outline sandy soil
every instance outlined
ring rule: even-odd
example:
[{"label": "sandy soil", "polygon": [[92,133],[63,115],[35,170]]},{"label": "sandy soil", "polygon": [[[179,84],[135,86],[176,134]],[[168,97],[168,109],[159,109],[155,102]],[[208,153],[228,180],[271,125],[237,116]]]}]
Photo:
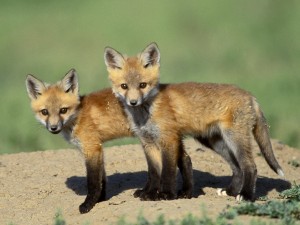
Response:
[{"label": "sandy soil", "polygon": [[[105,159],[108,183],[107,188],[107,201],[99,203],[87,214],[81,215],[78,210],[78,206],[84,201],[86,193],[86,184],[84,158],[80,152],[73,149],[0,155],[0,224],[53,224],[55,213],[60,209],[67,224],[84,224],[88,221],[90,225],[103,224],[110,224],[119,220],[123,216],[129,221],[136,221],[137,216],[141,213],[148,219],[154,221],[160,214],[164,214],[166,219],[179,219],[190,213],[200,217],[202,213],[202,206],[206,205],[206,210],[210,216],[216,215],[228,205],[237,205],[232,197],[217,197],[216,188],[224,187],[229,183],[231,173],[229,168],[220,157],[211,151],[202,147],[192,140],[186,140],[185,146],[192,159],[194,169],[195,197],[190,199],[167,201],[154,201],[144,202],[133,197],[133,192],[138,188],[142,188],[146,181],[146,163],[141,145],[130,145],[105,148]],[[278,192],[288,188],[289,184],[287,181],[300,183],[299,169],[292,166],[287,162],[291,160],[300,160],[300,151],[284,145],[277,141],[272,140],[274,151],[286,175],[286,180],[282,179],[273,172],[258,153],[257,146],[254,152],[259,176],[257,182],[257,197],[266,195],[270,198],[278,198]]]}]

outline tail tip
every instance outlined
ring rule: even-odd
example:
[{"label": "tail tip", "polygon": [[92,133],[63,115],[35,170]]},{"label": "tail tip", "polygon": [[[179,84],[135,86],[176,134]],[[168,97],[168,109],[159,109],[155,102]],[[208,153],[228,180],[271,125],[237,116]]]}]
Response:
[{"label": "tail tip", "polygon": [[277,169],[277,174],[281,176],[282,177],[284,177],[284,173],[282,169]]}]

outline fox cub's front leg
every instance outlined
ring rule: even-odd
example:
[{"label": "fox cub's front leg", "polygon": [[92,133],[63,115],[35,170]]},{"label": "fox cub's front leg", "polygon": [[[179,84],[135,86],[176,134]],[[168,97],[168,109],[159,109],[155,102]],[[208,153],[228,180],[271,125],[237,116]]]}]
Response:
[{"label": "fox cub's front leg", "polygon": [[160,151],[154,143],[143,143],[143,146],[148,166],[148,178],[147,182],[145,186],[142,190],[138,190],[134,193],[134,197],[138,197],[142,200],[158,200],[159,198],[160,185],[161,167],[162,169],[161,153]]},{"label": "fox cub's front leg", "polygon": [[169,200],[175,199],[177,197],[176,188],[176,170],[178,166],[182,175],[183,181],[183,189],[179,193],[179,197],[186,197],[190,198],[191,197],[193,185],[192,184],[192,175],[193,175],[191,162],[189,157],[182,158],[187,155],[184,151],[182,143],[180,137],[176,135],[170,135],[170,132],[167,137],[165,134],[160,137],[160,147],[162,150],[162,162],[163,164],[162,168],[161,181],[161,186],[160,199]]},{"label": "fox cub's front leg", "polygon": [[[179,145],[174,145],[173,148],[165,146],[167,150],[160,150],[153,144],[143,144],[144,149],[147,160],[148,166],[148,179],[146,185],[142,190],[138,190],[134,193],[134,197],[138,197],[145,201],[150,200],[171,200],[176,198],[176,166],[177,164],[182,176],[183,184],[182,188],[179,192],[178,197],[181,198],[191,198],[193,193],[193,176],[192,165],[191,160],[188,154],[184,150],[183,145],[180,141]],[[176,152],[175,154],[173,150]]]},{"label": "fox cub's front leg", "polygon": [[86,160],[87,180],[87,195],[85,200],[79,207],[80,214],[81,213],[86,213],[90,211],[95,205],[97,202],[105,200],[106,194],[106,177],[104,165],[102,148],[100,147],[95,147],[93,148],[92,147],[84,149],[84,152]]}]

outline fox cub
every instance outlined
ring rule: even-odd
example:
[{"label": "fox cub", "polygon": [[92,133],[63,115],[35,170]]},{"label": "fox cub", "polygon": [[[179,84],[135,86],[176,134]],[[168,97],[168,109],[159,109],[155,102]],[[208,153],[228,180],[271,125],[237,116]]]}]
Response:
[{"label": "fox cub", "polygon": [[[234,196],[239,200],[243,199],[255,201],[255,188],[257,176],[257,169],[252,154],[251,145],[252,133],[262,153],[270,167],[279,175],[283,176],[283,172],[274,156],[268,132],[268,126],[261,110],[255,98],[247,92],[232,85],[207,83],[159,84],[160,62],[160,53],[156,43],[151,43],[142,52],[135,57],[127,57],[110,47],[105,48],[104,58],[114,94],[122,103],[133,131],[139,138],[143,146],[147,159],[151,183],[156,185],[151,187],[147,186],[142,190],[135,191],[135,196],[145,195],[150,199],[175,199],[176,169],[177,159],[182,148],[182,138],[186,135],[191,135],[197,140],[218,153],[229,163],[233,173],[230,185],[224,190],[219,190],[217,194]],[[161,186],[162,191],[158,196],[156,190]],[[161,157],[162,164],[157,163]]]},{"label": "fox cub", "polygon": [[[115,97],[111,89],[106,89],[83,96],[79,96],[79,91],[78,80],[75,69],[71,69],[62,80],[52,85],[47,84],[39,80],[32,75],[28,75],[26,81],[27,92],[31,100],[31,107],[37,119],[45,126],[47,130],[54,134],[61,133],[67,141],[71,142],[81,150],[84,154],[86,162],[87,178],[87,185],[88,193],[84,202],[80,205],[79,209],[81,213],[86,213],[90,211],[96,203],[105,199],[106,178],[104,164],[102,143],[109,140],[133,135],[129,125],[121,103]],[[178,166],[182,175],[183,183],[183,189],[190,193],[192,192],[192,167],[190,158],[182,149],[181,156],[178,160]]]}]

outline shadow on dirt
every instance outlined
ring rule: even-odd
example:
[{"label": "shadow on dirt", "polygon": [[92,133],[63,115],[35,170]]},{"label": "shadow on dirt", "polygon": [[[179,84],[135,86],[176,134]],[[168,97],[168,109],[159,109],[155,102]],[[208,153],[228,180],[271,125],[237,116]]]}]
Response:
[{"label": "shadow on dirt", "polygon": [[[197,197],[200,195],[204,195],[205,194],[203,190],[203,188],[209,187],[217,189],[218,188],[225,188],[229,185],[231,180],[231,176],[215,176],[211,174],[206,172],[202,172],[195,170],[194,171],[194,196]],[[279,178],[277,179],[265,177],[258,176],[256,184],[256,197],[259,198],[259,197],[266,196],[270,191],[275,190],[278,192],[282,192],[282,191],[290,188],[291,187],[291,183],[285,180]]]},{"label": "shadow on dirt", "polygon": [[[126,190],[133,189],[142,188],[145,183],[146,183],[147,179],[147,172],[145,171],[139,171],[141,172],[125,173],[116,173],[107,177],[107,181],[106,198],[109,199],[114,196],[117,195]],[[78,195],[87,195],[87,186],[86,177],[83,177],[74,176],[67,178],[67,179],[65,183],[68,188],[72,190]]]},{"label": "shadow on dirt", "polygon": [[[139,171],[141,172],[123,173],[116,173],[107,177],[107,199],[119,194],[126,190],[133,189],[142,188],[145,183],[146,185],[147,177],[147,171]],[[229,184],[231,180],[231,176],[215,176],[209,173],[196,170],[193,171],[194,179],[194,197],[198,197],[201,195],[205,195],[203,188],[207,187],[216,188],[224,188]],[[287,181],[280,179],[276,179],[264,177],[258,177],[257,181],[256,190],[256,197],[261,197],[267,195],[271,191],[275,189],[278,193],[291,187],[291,184]],[[65,183],[68,188],[72,190],[78,195],[87,195],[87,190],[86,177],[73,176],[68,178]],[[178,189],[180,189],[182,182],[179,174],[177,178],[178,182]]]}]

